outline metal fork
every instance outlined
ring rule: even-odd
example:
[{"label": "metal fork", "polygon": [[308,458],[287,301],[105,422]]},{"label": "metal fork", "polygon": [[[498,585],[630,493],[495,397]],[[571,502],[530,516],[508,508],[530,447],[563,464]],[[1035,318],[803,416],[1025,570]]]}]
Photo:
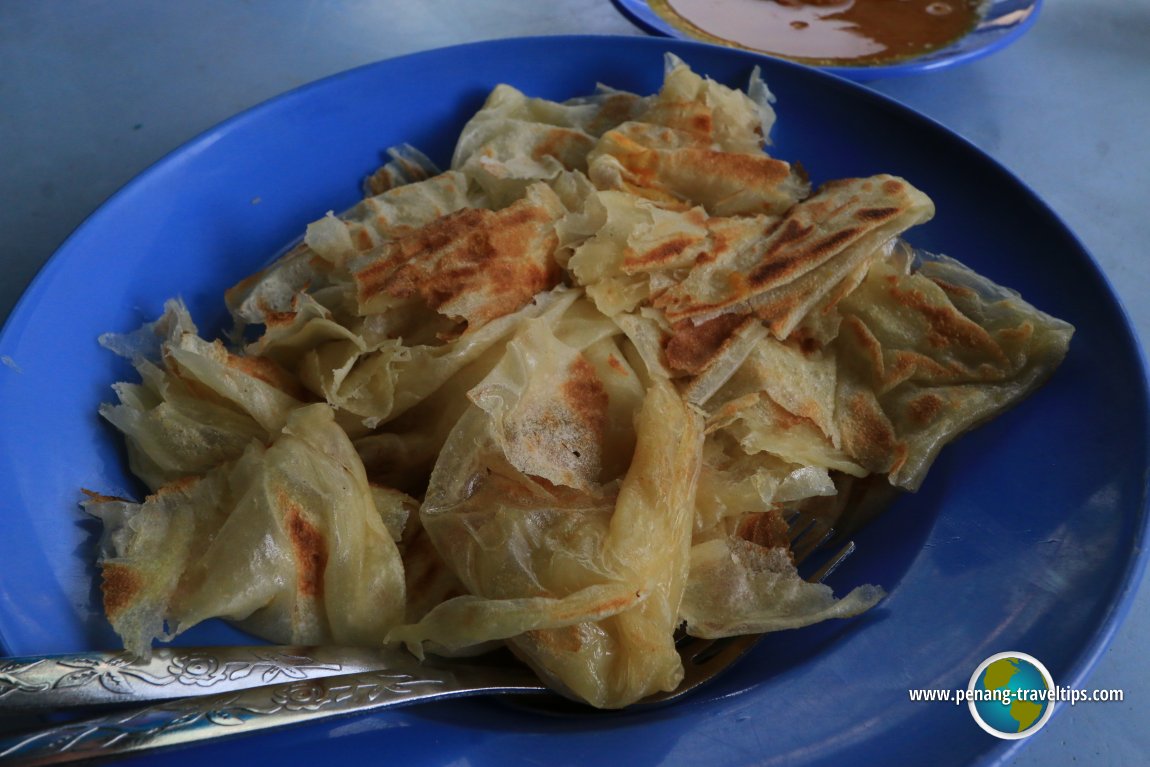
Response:
[{"label": "metal fork", "polygon": [[[550,694],[527,667],[503,661],[430,661],[421,663],[405,652],[346,648],[258,647],[158,649],[150,662],[137,661],[125,653],[95,653],[0,660],[0,713],[24,712],[39,708],[169,699],[150,706],[114,712],[0,740],[0,762],[29,765],[51,764],[130,753],[410,704],[486,694]],[[685,668],[684,681],[673,691],[650,696],[636,706],[663,703],[677,699],[718,675],[750,650],[762,634],[711,640],[682,636],[676,644]],[[832,539],[834,530],[802,514],[790,519],[788,537],[797,563]],[[854,551],[854,543],[847,543],[808,579],[820,582]],[[572,710],[577,705],[551,694],[538,700]]]}]

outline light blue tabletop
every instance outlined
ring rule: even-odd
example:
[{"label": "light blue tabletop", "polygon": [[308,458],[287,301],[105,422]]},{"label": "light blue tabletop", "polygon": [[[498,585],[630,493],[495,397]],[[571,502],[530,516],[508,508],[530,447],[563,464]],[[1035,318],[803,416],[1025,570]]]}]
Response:
[{"label": "light blue tabletop", "polygon": [[[35,273],[67,235],[109,195],[157,159],[219,121],[285,90],[354,66],[423,49],[492,38],[563,33],[642,35],[605,0],[552,0],[540,4],[507,0],[273,0],[168,2],[164,0],[0,1],[0,319],[6,317]],[[1150,214],[1145,210],[1150,197],[1150,4],[1125,0],[1048,0],[1037,24],[1020,42],[990,57],[951,70],[869,84],[968,138],[1021,177],[1063,217],[1100,263],[1124,302],[1142,339],[1150,339],[1150,305],[1142,301],[1150,282]],[[1087,682],[1087,687],[1124,690],[1124,703],[1069,705],[1011,761],[1014,766],[1146,764],[1150,748],[1150,663],[1145,649],[1150,628],[1150,591],[1144,584],[1132,612]]]}]

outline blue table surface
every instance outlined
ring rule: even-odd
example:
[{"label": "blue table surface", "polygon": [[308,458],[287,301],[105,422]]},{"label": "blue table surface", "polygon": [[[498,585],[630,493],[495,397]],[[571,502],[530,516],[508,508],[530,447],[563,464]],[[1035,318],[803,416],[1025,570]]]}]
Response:
[{"label": "blue table surface", "polygon": [[[551,0],[545,4],[503,0],[290,0],[167,2],[163,0],[4,0],[0,5],[0,318],[6,317],[38,269],[77,225],[114,191],[160,157],[221,120],[270,97],[335,72],[396,55],[458,43],[512,36],[575,33],[641,35],[607,0]],[[1150,4],[1125,0],[1047,0],[1037,25],[1016,44],[983,60],[931,74],[871,82],[869,86],[926,114],[975,143],[1026,181],[1064,218],[1108,274],[1142,339],[1150,339],[1150,306],[1141,301],[1150,283],[1150,216],[1144,209],[1150,198]],[[1087,687],[1124,690],[1123,703],[1068,705],[1010,761],[1016,767],[1074,764],[1127,765],[1146,763],[1150,752],[1150,666],[1144,649],[1150,624],[1150,592],[1143,583],[1132,611],[1089,679]]]}]

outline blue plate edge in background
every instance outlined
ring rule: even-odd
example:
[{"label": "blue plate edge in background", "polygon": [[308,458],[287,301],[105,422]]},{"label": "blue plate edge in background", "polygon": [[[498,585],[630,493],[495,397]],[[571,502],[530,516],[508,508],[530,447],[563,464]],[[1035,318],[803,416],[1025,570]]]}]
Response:
[{"label": "blue plate edge in background", "polygon": [[[1032,9],[1024,20],[996,35],[986,44],[967,50],[961,50],[961,43],[956,43],[922,58],[882,65],[868,66],[845,66],[829,65],[815,68],[857,82],[862,82],[927,73],[975,61],[1003,49],[1025,34],[1038,20],[1044,0],[1035,0]],[[700,40],[674,27],[650,8],[648,0],[611,0],[618,11],[633,24],[650,35],[717,44]],[[733,45],[729,47],[789,62],[789,59]]]}]

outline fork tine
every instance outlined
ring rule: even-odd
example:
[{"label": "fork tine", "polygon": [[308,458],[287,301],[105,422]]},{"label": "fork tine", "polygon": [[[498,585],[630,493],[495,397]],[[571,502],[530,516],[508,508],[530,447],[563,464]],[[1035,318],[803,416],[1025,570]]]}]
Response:
[{"label": "fork tine", "polygon": [[822,582],[832,573],[854,552],[856,547],[854,541],[848,541],[837,553],[823,564],[808,580],[815,582]]},{"label": "fork tine", "polygon": [[810,516],[800,511],[794,511],[788,519],[788,535],[791,551],[796,565],[800,564],[816,551],[826,544],[834,536],[834,529],[821,520]]}]

